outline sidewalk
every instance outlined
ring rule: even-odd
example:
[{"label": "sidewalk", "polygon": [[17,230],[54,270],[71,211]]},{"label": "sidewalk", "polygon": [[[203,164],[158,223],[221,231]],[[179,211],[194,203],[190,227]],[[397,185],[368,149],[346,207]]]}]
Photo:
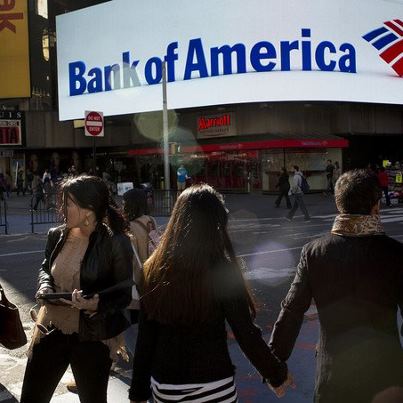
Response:
[{"label": "sidewalk", "polygon": [[[246,219],[267,218],[280,218],[285,216],[288,210],[285,207],[284,199],[280,208],[275,208],[274,204],[276,197],[275,195],[264,195],[260,193],[252,193],[250,194],[224,194],[226,205],[230,212],[230,219]],[[18,196],[14,192],[11,197],[7,199],[8,211],[8,222],[9,226],[8,231],[10,235],[31,233],[31,228],[30,224],[31,220],[30,210],[31,195]],[[320,194],[310,194],[304,196],[306,205],[311,216],[335,214],[336,210],[333,197]],[[43,224],[41,225],[35,225],[35,233],[45,233],[55,224]],[[167,217],[157,217],[157,221],[160,225],[164,225],[168,219]],[[4,229],[0,227],[0,234],[4,234]],[[302,213],[298,210],[296,214],[299,215]],[[300,219],[297,216],[296,220]]]}]

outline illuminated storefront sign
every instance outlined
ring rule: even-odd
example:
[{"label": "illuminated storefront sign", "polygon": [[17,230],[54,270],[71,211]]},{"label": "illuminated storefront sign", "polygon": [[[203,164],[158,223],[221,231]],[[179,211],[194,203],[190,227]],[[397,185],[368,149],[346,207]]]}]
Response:
[{"label": "illuminated storefront sign", "polygon": [[22,145],[22,112],[0,112],[0,146],[15,146]]},{"label": "illuminated storefront sign", "polygon": [[197,138],[206,138],[217,137],[232,136],[236,135],[235,120],[235,115],[232,113],[224,113],[226,114],[208,115],[202,115],[198,117],[197,122]]},{"label": "illuminated storefront sign", "polygon": [[168,4],[163,0],[116,0],[57,17],[59,106],[61,120],[82,118],[85,110],[104,110],[105,116],[158,110],[162,108],[161,86],[163,61],[166,62],[168,88],[168,108],[172,109],[212,105],[275,101],[348,101],[402,104],[403,82],[400,78],[402,74],[403,3],[378,0],[348,2],[341,8],[337,2],[325,2],[318,0],[285,1],[261,0],[219,2],[207,0],[201,3],[182,0],[173,0]]}]

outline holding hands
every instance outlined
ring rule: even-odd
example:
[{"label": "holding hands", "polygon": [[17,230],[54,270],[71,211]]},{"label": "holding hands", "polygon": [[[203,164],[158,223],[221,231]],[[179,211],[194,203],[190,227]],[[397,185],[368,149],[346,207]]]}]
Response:
[{"label": "holding hands", "polygon": [[277,387],[274,387],[267,383],[268,387],[273,391],[278,398],[280,398],[284,396],[286,392],[287,387],[291,387],[293,389],[297,388],[292,375],[288,372],[287,378],[283,384]]}]

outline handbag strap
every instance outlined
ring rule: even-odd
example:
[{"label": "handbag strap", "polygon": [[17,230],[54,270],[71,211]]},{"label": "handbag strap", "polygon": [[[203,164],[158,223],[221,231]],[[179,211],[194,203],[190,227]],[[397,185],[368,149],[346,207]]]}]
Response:
[{"label": "handbag strap", "polygon": [[133,251],[134,256],[138,265],[140,270],[144,269],[143,268],[143,266],[137,251],[136,246],[135,248],[134,244],[132,239],[131,243]]}]

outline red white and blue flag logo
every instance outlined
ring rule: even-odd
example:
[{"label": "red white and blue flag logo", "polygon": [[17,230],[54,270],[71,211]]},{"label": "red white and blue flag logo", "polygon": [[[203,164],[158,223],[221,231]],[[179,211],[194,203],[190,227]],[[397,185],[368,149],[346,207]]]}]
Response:
[{"label": "red white and blue flag logo", "polygon": [[376,48],[379,53],[379,55],[387,64],[393,68],[399,77],[403,77],[403,22],[398,19],[384,22],[384,25],[364,35],[363,38]]}]

